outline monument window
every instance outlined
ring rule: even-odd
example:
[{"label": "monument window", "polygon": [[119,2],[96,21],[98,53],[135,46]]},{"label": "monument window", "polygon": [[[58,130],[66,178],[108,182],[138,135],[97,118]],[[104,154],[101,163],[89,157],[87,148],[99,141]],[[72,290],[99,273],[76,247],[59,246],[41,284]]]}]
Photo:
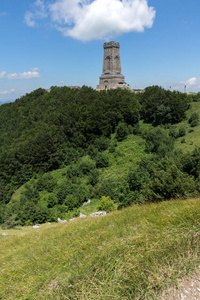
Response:
[{"label": "monument window", "polygon": [[107,73],[109,69],[110,71],[111,57],[109,56],[110,55],[106,56],[105,63],[105,70]]}]

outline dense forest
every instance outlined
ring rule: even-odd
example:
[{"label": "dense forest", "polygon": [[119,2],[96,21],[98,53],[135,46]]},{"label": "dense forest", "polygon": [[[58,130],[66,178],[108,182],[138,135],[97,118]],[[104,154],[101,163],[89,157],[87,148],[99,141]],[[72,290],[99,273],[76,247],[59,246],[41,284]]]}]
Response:
[{"label": "dense forest", "polygon": [[[200,189],[200,151],[197,147],[193,152],[187,154],[174,149],[175,139],[184,135],[184,129],[176,131],[174,125],[186,119],[186,113],[192,102],[200,101],[200,94],[190,95],[176,91],[172,92],[157,86],[147,87],[143,93],[135,93],[127,90],[117,89],[98,92],[89,87],[84,86],[75,90],[67,87],[51,87],[50,93],[43,89],[39,89],[18,99],[13,103],[0,105],[0,224],[5,224],[11,222],[25,225],[50,221],[54,221],[59,217],[65,217],[70,211],[72,215],[77,215],[79,207],[88,199],[106,196],[113,200],[119,209],[134,203],[142,203],[146,201],[161,201],[172,198],[181,197],[197,194]],[[144,155],[137,164],[130,164],[127,174],[117,181],[103,176],[103,172],[111,163],[106,153],[115,153],[117,145],[130,135],[141,138],[145,142]],[[199,115],[194,113],[188,121],[193,128],[198,125]],[[64,170],[60,181],[53,176],[55,170]],[[22,186],[22,190],[17,200],[13,200],[12,196]],[[151,129],[144,129],[140,122],[153,125]]]}]

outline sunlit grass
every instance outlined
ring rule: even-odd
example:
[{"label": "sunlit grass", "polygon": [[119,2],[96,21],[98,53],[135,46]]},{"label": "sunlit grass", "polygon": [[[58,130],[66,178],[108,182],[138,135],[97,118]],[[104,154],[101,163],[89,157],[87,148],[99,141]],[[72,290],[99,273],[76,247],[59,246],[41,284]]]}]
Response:
[{"label": "sunlit grass", "polygon": [[144,152],[145,146],[145,141],[139,136],[133,135],[129,135],[125,140],[119,143],[118,144],[114,153],[109,153],[108,149],[105,153],[108,155],[109,158],[110,166],[102,171],[104,178],[108,177],[118,179],[118,180],[124,177],[128,173],[130,166],[135,165],[140,161],[142,157],[146,156],[148,155]]},{"label": "sunlit grass", "polygon": [[[196,147],[200,147],[200,124],[197,126],[193,127],[192,128],[188,122],[188,120],[190,117],[192,113],[198,113],[200,118],[200,102],[195,102],[191,103],[191,108],[187,111],[186,116],[187,114],[187,120],[185,120],[176,125],[177,129],[181,128],[181,127],[186,129],[186,135],[183,137],[178,138],[175,143],[175,147],[184,151],[185,152],[194,150]],[[183,144],[182,141],[184,138],[185,142]],[[193,130],[193,132],[189,132],[192,130]]]},{"label": "sunlit grass", "polygon": [[162,290],[175,283],[177,278],[187,275],[195,269],[199,264],[200,199],[180,201],[170,201],[156,204],[136,205],[124,210],[111,213],[105,217],[79,219],[63,224],[45,224],[38,230],[26,227],[22,229],[8,231],[9,237],[1,238],[0,249],[0,299],[155,299]]}]

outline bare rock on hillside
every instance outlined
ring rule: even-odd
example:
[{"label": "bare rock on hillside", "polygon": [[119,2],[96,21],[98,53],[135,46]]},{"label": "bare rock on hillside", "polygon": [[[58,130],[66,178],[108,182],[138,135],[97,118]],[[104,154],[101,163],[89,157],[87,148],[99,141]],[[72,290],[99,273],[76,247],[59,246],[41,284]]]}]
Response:
[{"label": "bare rock on hillside", "polygon": [[67,222],[67,220],[62,220],[59,218],[58,217],[58,222],[59,224]]},{"label": "bare rock on hillside", "polygon": [[87,202],[84,202],[82,206],[84,206],[91,203],[91,202],[90,198]]},{"label": "bare rock on hillside", "polygon": [[78,217],[83,218],[85,218],[87,216],[85,215],[81,213],[80,212],[80,216]]},{"label": "bare rock on hillside", "polygon": [[6,232],[2,233],[2,237],[4,237],[8,236],[8,233],[4,233]]},{"label": "bare rock on hillside", "polygon": [[106,211],[100,211],[98,212],[94,212],[89,215],[92,217],[103,216],[107,214]]},{"label": "bare rock on hillside", "polygon": [[39,225],[35,225],[34,224],[33,229],[39,229],[41,227]]}]

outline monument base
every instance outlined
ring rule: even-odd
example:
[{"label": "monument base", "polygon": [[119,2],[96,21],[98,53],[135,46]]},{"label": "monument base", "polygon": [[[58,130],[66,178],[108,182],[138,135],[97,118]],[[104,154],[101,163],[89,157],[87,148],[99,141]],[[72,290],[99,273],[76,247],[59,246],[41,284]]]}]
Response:
[{"label": "monument base", "polygon": [[99,85],[97,85],[96,89],[98,90],[102,90],[116,88],[117,86],[125,84],[125,77],[122,75],[121,74],[117,75],[116,74],[112,75],[107,75],[103,74],[105,75],[100,76],[100,80]]}]

